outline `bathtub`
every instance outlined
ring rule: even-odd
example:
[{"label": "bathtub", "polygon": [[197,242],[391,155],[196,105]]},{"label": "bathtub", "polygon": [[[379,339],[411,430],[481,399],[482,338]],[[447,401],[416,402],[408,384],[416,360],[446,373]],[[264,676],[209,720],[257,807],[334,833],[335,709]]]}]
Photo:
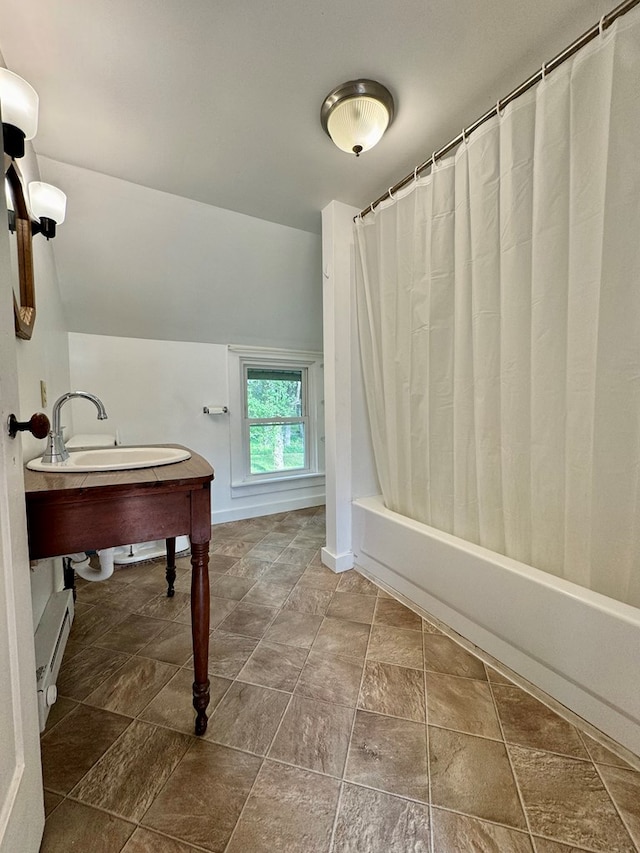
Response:
[{"label": "bathtub", "polygon": [[640,756],[640,610],[407,518],[387,509],[380,496],[353,501],[353,549],[355,562],[366,574],[443,622],[487,654],[494,657],[635,754]]}]

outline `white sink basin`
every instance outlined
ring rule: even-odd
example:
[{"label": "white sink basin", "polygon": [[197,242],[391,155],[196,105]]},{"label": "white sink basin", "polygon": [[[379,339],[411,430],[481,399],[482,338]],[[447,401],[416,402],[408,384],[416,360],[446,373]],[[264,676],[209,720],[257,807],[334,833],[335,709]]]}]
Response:
[{"label": "white sink basin", "polygon": [[114,447],[72,451],[68,459],[61,463],[43,463],[41,458],[30,461],[27,466],[30,470],[61,473],[65,472],[74,473],[125,470],[152,467],[171,464],[189,459],[191,455],[189,451],[181,448],[163,447]]}]

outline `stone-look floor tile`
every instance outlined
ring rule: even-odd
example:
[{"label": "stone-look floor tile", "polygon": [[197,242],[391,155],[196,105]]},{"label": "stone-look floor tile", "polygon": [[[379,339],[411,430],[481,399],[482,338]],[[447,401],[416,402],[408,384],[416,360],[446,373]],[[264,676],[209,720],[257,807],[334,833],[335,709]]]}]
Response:
[{"label": "stone-look floor tile", "polygon": [[100,582],[84,582],[80,583],[77,579],[76,584],[76,589],[77,601],[85,605],[109,605],[115,593],[117,595],[117,588],[113,585]]},{"label": "stone-look floor tile", "polygon": [[[136,611],[143,608],[156,598],[158,594],[155,587],[138,587],[132,584],[125,589],[113,595],[112,599],[113,605],[122,610]],[[158,585],[162,588],[166,598],[166,588],[159,583]]]},{"label": "stone-look floor tile", "polygon": [[322,616],[301,613],[290,610],[282,610],[275,619],[267,631],[264,638],[273,643],[280,643],[310,649],[322,622]]},{"label": "stone-look floor tile", "polygon": [[305,568],[314,556],[317,549],[313,548],[295,548],[291,546],[287,546],[274,561],[277,563],[285,563],[299,567]]},{"label": "stone-look floor tile", "polygon": [[256,581],[250,578],[227,575],[222,575],[211,580],[210,587],[210,595],[221,598],[224,598],[238,601],[244,597],[254,585]]},{"label": "stone-look floor tile", "polygon": [[364,660],[366,652],[370,630],[370,626],[345,620],[329,617],[325,617],[321,625],[312,648],[314,652],[321,654],[331,654],[344,657],[352,657],[360,660]]},{"label": "stone-look floor tile", "polygon": [[264,606],[256,604],[245,604],[243,600],[220,625],[220,630],[240,635],[259,639],[264,635],[277,612],[277,608]]},{"label": "stone-look floor tile", "polygon": [[107,650],[90,647],[84,649],[76,654],[69,660],[64,655],[62,664],[57,681],[57,688],[60,695],[71,699],[82,700],[125,663],[129,659],[128,655]]},{"label": "stone-look floor tile", "polygon": [[[221,624],[238,605],[236,601],[227,599],[219,598],[215,596],[210,596],[210,630],[218,628]],[[190,607],[186,614],[188,620],[188,624],[191,624]]]},{"label": "stone-look floor tile", "polygon": [[[392,795],[345,783],[340,803],[334,838],[332,853],[429,853],[429,813],[426,805],[398,798]],[[464,848],[453,848],[445,848],[461,852]]]},{"label": "stone-look floor tile", "polygon": [[68,699],[60,695],[50,709],[46,722],[45,733],[48,733],[72,711],[77,708],[79,703],[74,700]]},{"label": "stone-look floor tile", "polygon": [[205,738],[227,746],[265,756],[272,741],[290,698],[289,694],[267,688],[234,681],[210,718]]},{"label": "stone-look floor tile", "polygon": [[[238,605],[239,602],[235,600],[219,598],[214,596],[210,596],[210,617],[209,626],[211,631],[217,628]],[[190,606],[187,606],[174,617],[173,621],[185,625],[191,626],[191,611]]]},{"label": "stone-look floor tile", "polygon": [[46,734],[41,741],[41,754],[44,786],[48,789],[66,795],[74,786],[117,739],[131,723],[131,718],[97,709],[80,705],[67,716],[67,723]]},{"label": "stone-look floor tile", "polygon": [[242,600],[242,604],[253,604],[274,607],[281,607],[291,593],[290,587],[286,585],[278,585],[265,580],[257,582],[249,591]]},{"label": "stone-look floor tile", "polygon": [[290,853],[328,853],[340,787],[340,781],[267,760],[261,769],[253,789],[225,853],[273,853],[279,851]]},{"label": "stone-look floor tile", "polygon": [[421,635],[416,631],[373,624],[366,658],[387,663],[414,668],[422,671],[424,662],[423,653],[423,643]]},{"label": "stone-look floor tile", "polygon": [[526,825],[506,750],[503,743],[448,730],[429,727],[429,738],[432,804],[516,828],[525,829]]},{"label": "stone-look floor tile", "polygon": [[123,849],[121,853],[198,853],[197,849],[189,845],[145,829],[137,828]]},{"label": "stone-look floor tile", "polygon": [[156,595],[143,606],[139,607],[134,611],[139,615],[153,618],[157,618],[171,621],[180,613],[190,608],[190,594],[186,592],[176,591],[173,597],[168,597],[165,590],[161,593]]},{"label": "stone-look floor tile", "polygon": [[164,788],[142,820],[143,825],[214,853],[223,853],[262,763],[260,758],[215,744],[197,740],[193,744],[180,763]]},{"label": "stone-look floor tile", "polygon": [[238,540],[224,540],[210,544],[210,552],[213,554],[218,554],[240,558],[244,556],[251,550],[255,543],[249,542],[245,542]]},{"label": "stone-look floor tile", "polygon": [[423,618],[422,621],[422,629],[424,633],[443,633],[439,627],[434,623],[428,620]]},{"label": "stone-look floor tile", "polygon": [[337,589],[340,592],[361,594],[376,597],[379,589],[374,584],[356,570],[352,569],[341,574]]},{"label": "stone-look floor tile", "polygon": [[292,565],[280,563],[272,563],[266,572],[262,575],[262,579],[271,583],[275,583],[279,585],[285,585],[293,588],[304,573],[304,569]]},{"label": "stone-look floor tile", "polygon": [[209,674],[230,678],[234,678],[241,670],[258,644],[257,639],[232,634],[219,630],[215,630],[210,634],[208,668]]},{"label": "stone-look floor tile", "polygon": [[372,596],[336,591],[327,610],[327,615],[334,617],[367,624],[371,624],[376,601]]},{"label": "stone-look floor tile", "polygon": [[629,837],[599,776],[591,763],[546,752],[527,749],[510,745],[509,750],[532,832],[571,845],[609,853],[631,853],[633,847]]},{"label": "stone-look floor tile", "polygon": [[272,544],[280,545],[282,550],[288,545],[289,545],[294,537],[289,533],[276,532],[268,531],[262,540],[262,544],[267,545],[267,544],[274,545]]},{"label": "stone-look floor tile", "polygon": [[428,796],[426,725],[406,720],[383,716],[358,710],[350,745],[345,774],[345,780],[409,798],[427,802]]},{"label": "stone-look floor tile", "polygon": [[263,578],[271,565],[270,561],[254,558],[247,556],[235,562],[227,571],[228,576],[233,576],[256,580]]},{"label": "stone-look floor tile", "polygon": [[485,664],[485,667],[488,679],[492,684],[502,684],[510,686],[514,686],[512,681],[502,674],[487,664]]},{"label": "stone-look floor tile", "polygon": [[428,719],[430,725],[452,729],[480,736],[501,740],[502,736],[490,688],[486,682],[431,672],[426,672]]},{"label": "stone-look floor tile", "polygon": [[280,555],[291,540],[287,535],[288,542],[281,543],[263,540],[261,542],[254,545],[247,556],[253,559],[258,559],[271,562],[275,561]]},{"label": "stone-look floor tile", "polygon": [[189,736],[134,720],[129,727],[93,767],[72,791],[71,796],[88,805],[94,806],[138,822],[144,814],[173,771],[192,741]]},{"label": "stone-look floor tile", "polygon": [[139,650],[139,655],[179,666],[184,665],[190,658],[192,651],[192,635],[190,627],[177,623],[170,623],[151,641]]},{"label": "stone-look floor tile", "polygon": [[238,559],[237,557],[214,553],[210,553],[208,567],[209,571],[218,574],[223,574],[230,572],[231,568],[236,566],[243,558]]},{"label": "stone-look floor tile", "polygon": [[308,567],[300,577],[299,584],[301,586],[332,591],[336,589],[340,579],[340,575],[334,572],[323,565],[314,564]]},{"label": "stone-look floor tile", "polygon": [[[194,733],[195,713],[192,702],[193,671],[187,668],[179,670],[176,674],[145,708],[138,716],[143,721],[165,726],[172,729],[190,734]],[[212,713],[232,683],[230,680],[216,676],[210,676],[210,703],[207,709],[208,715]]]},{"label": "stone-look floor tile", "polygon": [[75,642],[87,645],[91,644],[113,627],[126,618],[127,614],[124,610],[103,606],[88,606],[84,609],[77,608],[71,630],[70,638]]},{"label": "stone-look floor tile", "polygon": [[450,638],[443,634],[423,634],[425,669],[452,675],[477,679],[486,681],[486,674],[483,662]]},{"label": "stone-look floor tile", "polygon": [[376,624],[399,628],[403,628],[422,632],[422,622],[421,617],[404,605],[394,599],[388,599],[378,598],[376,608],[374,619],[374,623]]},{"label": "stone-look floor tile", "polygon": [[435,853],[448,853],[448,851],[482,851],[482,853],[528,853],[534,853],[528,834],[459,814],[432,808],[432,829]]},{"label": "stone-look floor tile", "polygon": [[99,647],[110,649],[128,654],[134,654],[156,636],[166,627],[166,621],[142,616],[132,613],[116,626],[101,636],[94,644]]},{"label": "stone-look floor tile", "polygon": [[586,747],[589,754],[593,761],[599,764],[611,765],[628,769],[633,769],[631,765],[618,755],[585,733],[580,731],[582,740]]},{"label": "stone-look floor tile", "polygon": [[107,679],[85,699],[86,704],[133,717],[137,716],[140,712],[178,671],[178,667],[147,658],[134,657],[129,659],[118,671]]},{"label": "stone-look floor tile", "polygon": [[269,754],[271,758],[330,775],[341,777],[344,767],[354,714],[352,709],[305,698],[294,695],[285,714]]},{"label": "stone-look floor tile", "polygon": [[425,693],[423,673],[417,670],[374,661],[366,661],[358,705],[361,709],[391,716],[400,717],[418,722],[425,723]]},{"label": "stone-look floor tile", "polygon": [[599,765],[600,773],[610,794],[616,805],[636,846],[640,849],[640,772],[633,771],[611,766]]},{"label": "stone-look floor tile", "polygon": [[135,825],[103,812],[69,800],[66,800],[60,804],[46,821],[40,853],[69,853],[69,851],[91,851],[91,853],[119,853],[135,829]]},{"label": "stone-look floor tile", "polygon": [[295,689],[295,694],[328,702],[355,707],[357,702],[363,666],[362,662],[351,658],[344,658],[331,655],[320,655],[310,652]]},{"label": "stone-look floor tile", "polygon": [[286,610],[293,610],[314,615],[325,615],[330,604],[333,593],[329,590],[325,590],[302,586],[297,585],[290,594],[283,609]]},{"label": "stone-look floor tile", "polygon": [[565,845],[548,839],[544,839],[534,836],[534,840],[536,853],[587,853],[584,848],[579,848],[572,845]]},{"label": "stone-look floor tile", "polygon": [[308,654],[306,649],[274,643],[262,640],[259,644],[237,677],[241,681],[281,690],[292,692],[295,686]]},{"label": "stone-look floor tile", "polygon": [[45,818],[49,816],[59,804],[63,802],[64,798],[63,796],[49,791],[45,789],[43,793],[44,797],[44,802]]},{"label": "stone-look floor tile", "polygon": [[577,729],[542,703],[518,687],[495,684],[493,690],[499,715],[503,726],[506,742],[534,749],[560,753],[583,759],[589,758]]}]

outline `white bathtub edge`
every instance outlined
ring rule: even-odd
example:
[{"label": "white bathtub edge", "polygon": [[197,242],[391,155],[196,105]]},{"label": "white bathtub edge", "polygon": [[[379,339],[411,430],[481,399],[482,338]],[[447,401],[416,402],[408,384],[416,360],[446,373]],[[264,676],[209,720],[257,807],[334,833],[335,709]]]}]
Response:
[{"label": "white bathtub edge", "polygon": [[[640,755],[640,693],[637,689],[637,662],[640,658],[640,614],[636,609],[453,537],[387,510],[379,496],[353,501],[353,549],[356,565],[450,627],[479,648],[494,657],[636,755]],[[616,666],[611,666],[610,649],[618,649]],[[526,607],[513,607],[513,602],[526,602]]]}]

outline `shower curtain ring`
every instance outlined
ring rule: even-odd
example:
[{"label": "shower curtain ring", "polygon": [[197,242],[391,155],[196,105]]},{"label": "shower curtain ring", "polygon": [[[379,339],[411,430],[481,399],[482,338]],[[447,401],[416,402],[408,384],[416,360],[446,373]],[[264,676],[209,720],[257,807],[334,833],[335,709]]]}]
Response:
[{"label": "shower curtain ring", "polygon": [[436,165],[436,152],[434,151],[431,158],[432,166],[432,171],[435,169]]},{"label": "shower curtain ring", "polygon": [[599,25],[599,32],[600,36],[602,36],[604,31],[604,26],[605,20],[607,16],[603,15],[600,20]]},{"label": "shower curtain ring", "polygon": [[541,68],[541,77],[542,81],[544,81],[546,76],[547,70],[547,66],[546,62],[543,62]]},{"label": "shower curtain ring", "polygon": [[462,141],[463,145],[466,145],[467,141],[466,129],[467,128],[463,127],[461,135],[462,137]]},{"label": "shower curtain ring", "polygon": [[417,181],[418,179],[418,166],[416,166],[414,170],[414,181]]},{"label": "shower curtain ring", "polygon": [[388,192],[389,198],[392,200],[394,200],[394,195],[393,197],[392,191],[393,187],[389,187]]}]

